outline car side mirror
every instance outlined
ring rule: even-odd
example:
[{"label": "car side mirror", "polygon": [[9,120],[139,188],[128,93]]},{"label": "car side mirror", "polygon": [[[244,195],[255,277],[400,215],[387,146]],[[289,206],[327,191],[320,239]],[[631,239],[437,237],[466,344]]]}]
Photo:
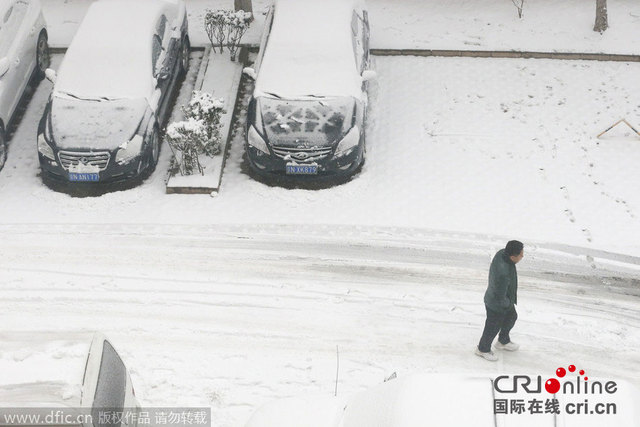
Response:
[{"label": "car side mirror", "polygon": [[375,71],[371,70],[366,70],[362,72],[362,78],[364,82],[373,80],[377,78],[377,74]]},{"label": "car side mirror", "polygon": [[0,77],[7,73],[10,67],[8,58],[6,57],[0,59]]},{"label": "car side mirror", "polygon": [[245,67],[243,70],[243,74],[254,80],[256,80],[257,76],[255,69],[251,67]]},{"label": "car side mirror", "polygon": [[168,79],[170,75],[170,73],[164,68],[157,73],[156,78],[159,82],[162,82]]},{"label": "car side mirror", "polygon": [[45,70],[45,76],[51,83],[55,84],[57,79],[57,73],[52,69],[49,68]]}]

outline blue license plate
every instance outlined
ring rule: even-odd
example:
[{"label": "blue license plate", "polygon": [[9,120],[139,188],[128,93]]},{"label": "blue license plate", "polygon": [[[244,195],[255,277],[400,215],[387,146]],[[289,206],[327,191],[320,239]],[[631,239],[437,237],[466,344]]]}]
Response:
[{"label": "blue license plate", "polygon": [[316,175],[318,172],[317,165],[298,165],[286,164],[286,174],[291,175]]},{"label": "blue license plate", "polygon": [[99,173],[78,173],[70,172],[69,175],[69,181],[74,182],[98,182],[99,180]]}]

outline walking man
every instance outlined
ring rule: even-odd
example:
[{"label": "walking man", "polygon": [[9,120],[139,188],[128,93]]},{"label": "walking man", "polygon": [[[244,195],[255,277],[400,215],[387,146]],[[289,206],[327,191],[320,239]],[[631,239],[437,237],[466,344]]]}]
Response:
[{"label": "walking man", "polygon": [[510,351],[518,350],[519,345],[511,341],[509,334],[515,324],[517,317],[515,306],[517,302],[517,273],[515,265],[524,257],[522,242],[512,240],[507,243],[505,248],[498,251],[492,260],[489,272],[488,287],[484,296],[484,301],[487,315],[483,333],[475,352],[475,354],[489,361],[497,361],[498,357],[491,350],[492,341],[499,334],[495,348]]}]

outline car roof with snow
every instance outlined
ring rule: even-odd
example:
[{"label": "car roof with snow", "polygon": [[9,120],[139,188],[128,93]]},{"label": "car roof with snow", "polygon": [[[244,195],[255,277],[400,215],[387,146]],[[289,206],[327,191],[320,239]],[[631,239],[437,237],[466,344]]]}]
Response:
[{"label": "car roof with snow", "polygon": [[259,96],[265,93],[272,93],[285,98],[292,98],[310,96],[361,96],[362,80],[357,70],[351,30],[352,11],[362,9],[363,3],[359,0],[313,0],[309,1],[289,0],[276,0],[272,26],[256,81],[255,95]]},{"label": "car roof with snow", "polygon": [[[138,405],[126,366],[113,346],[103,334],[82,332],[61,334],[53,332],[39,333],[8,332],[0,334],[2,345],[0,356],[0,408],[4,408],[4,412],[12,408],[20,412],[21,408],[28,408],[27,414],[48,408],[62,408],[78,414],[85,408],[105,408],[134,407]],[[16,420],[5,418],[0,420],[0,425],[15,425]]]},{"label": "car roof with snow", "polygon": [[41,334],[31,332],[22,334],[2,334],[2,348],[0,355],[0,407],[42,405],[76,407],[80,405],[81,389],[87,358],[94,334],[85,332],[56,335],[50,332]]},{"label": "car roof with snow", "polygon": [[[307,396],[282,399],[271,402],[258,409],[245,427],[296,427],[302,425],[306,427],[414,427],[430,425],[479,426],[493,427],[502,425],[539,427],[560,425],[574,427],[610,425],[605,422],[615,420],[616,427],[637,426],[640,416],[635,403],[640,397],[638,389],[627,381],[618,380],[618,394],[601,396],[606,401],[617,402],[618,413],[609,418],[604,415],[595,418],[561,414],[556,416],[550,412],[536,413],[494,414],[494,399],[520,399],[527,401],[536,398],[542,400],[552,397],[558,398],[561,405],[570,402],[565,396],[559,395],[521,393],[502,395],[494,393],[492,379],[489,375],[484,376],[459,374],[414,374],[391,380],[350,397],[338,396]],[[583,402],[584,396],[570,396],[574,401]],[[594,402],[598,399],[593,395],[587,395]]]},{"label": "car roof with snow", "polygon": [[[54,90],[81,97],[96,98],[102,97],[114,99],[121,98],[142,98],[150,96],[153,90],[152,43],[157,23],[164,12],[168,18],[177,14],[184,5],[176,0],[98,0],[90,6],[62,61]],[[172,25],[176,22],[168,22],[166,26]]]}]

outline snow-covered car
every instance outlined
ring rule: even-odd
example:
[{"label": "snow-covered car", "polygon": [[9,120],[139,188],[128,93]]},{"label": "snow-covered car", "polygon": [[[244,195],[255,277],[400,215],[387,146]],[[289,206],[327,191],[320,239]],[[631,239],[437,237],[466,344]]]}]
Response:
[{"label": "snow-covered car", "polygon": [[48,40],[46,25],[39,0],[0,0],[0,171],[5,164],[7,153],[7,131],[17,106],[28,83],[34,78],[44,77],[45,71],[49,65]]},{"label": "snow-covered car", "polygon": [[277,0],[267,14],[258,57],[253,68],[245,68],[245,74],[255,79],[254,93],[249,103],[245,147],[249,163],[258,174],[315,175],[348,175],[354,173],[365,159],[365,129],[367,102],[367,81],[375,77],[375,72],[370,70],[368,13],[361,0]]},{"label": "snow-covered car", "polygon": [[[406,377],[390,380],[371,389],[357,393],[351,397],[313,396],[287,398],[268,403],[257,410],[247,423],[245,427],[411,427],[434,426],[475,426],[480,427],[517,426],[545,427],[562,426],[566,427],[603,426],[631,427],[640,425],[640,413],[636,408],[640,395],[637,388],[625,380],[617,380],[614,394],[552,395],[542,388],[540,393],[529,394],[523,391],[512,393],[497,393],[489,376],[448,375],[442,374],[415,374]],[[547,400],[558,399],[559,413],[555,415],[546,404]],[[511,412],[511,401],[522,401],[525,406],[521,412]],[[538,401],[536,412],[528,410],[533,399]],[[507,414],[500,410],[501,401],[505,401]]]},{"label": "snow-covered car", "polygon": [[[2,348],[4,357],[0,361],[0,414],[0,425],[26,425],[13,415],[22,416],[42,417],[39,423],[34,420],[30,425],[46,425],[100,427],[106,423],[99,423],[96,412],[102,410],[137,412],[140,406],[136,398],[129,373],[120,356],[108,339],[102,334],[73,333],[59,338],[51,338],[52,332],[39,337],[35,344],[31,335],[25,340],[7,339],[7,335],[3,336]],[[64,410],[69,418],[63,417],[46,421],[43,416],[50,415],[45,411],[53,408]],[[96,422],[92,424],[78,421],[84,416],[94,417]]]},{"label": "snow-covered car", "polygon": [[178,86],[179,76],[187,71],[190,45],[187,32],[188,26],[184,0],[99,0],[90,6],[63,60],[57,75],[52,71],[47,73],[54,83],[54,88],[39,125],[37,146],[43,177],[62,182],[108,182],[123,181],[152,172],[157,164],[161,143],[160,133],[170,111],[170,101]]}]

